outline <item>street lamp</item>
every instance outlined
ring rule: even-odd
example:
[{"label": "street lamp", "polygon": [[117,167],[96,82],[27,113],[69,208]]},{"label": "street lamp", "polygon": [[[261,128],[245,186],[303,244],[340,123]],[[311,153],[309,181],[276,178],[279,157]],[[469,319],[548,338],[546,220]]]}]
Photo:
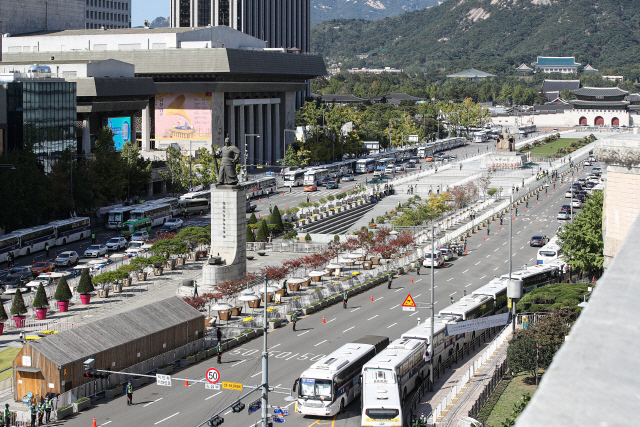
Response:
[{"label": "street lamp", "polygon": [[16,170],[15,166],[12,164],[0,164],[0,167],[4,167],[11,168],[11,170]]},{"label": "street lamp", "polygon": [[247,141],[247,137],[255,137],[260,138],[260,134],[245,134],[245,153],[244,157],[243,176],[245,181],[247,178],[247,166],[248,152]]}]

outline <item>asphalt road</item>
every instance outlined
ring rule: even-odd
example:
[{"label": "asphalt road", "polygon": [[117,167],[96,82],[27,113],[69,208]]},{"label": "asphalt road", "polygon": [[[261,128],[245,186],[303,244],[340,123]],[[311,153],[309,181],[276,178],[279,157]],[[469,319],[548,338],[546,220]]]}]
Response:
[{"label": "asphalt road", "polygon": [[[298,320],[298,329],[295,333],[287,326],[268,334],[270,386],[291,387],[296,377],[313,363],[342,345],[368,334],[384,335],[394,339],[415,325],[418,317],[425,321],[430,313],[425,309],[409,312],[402,311],[400,305],[409,292],[417,302],[428,302],[430,280],[429,269],[423,267],[421,277],[412,272],[394,280],[391,291],[383,285],[349,299],[349,308],[345,310],[340,304],[329,307],[319,313]],[[66,427],[87,427],[95,415],[98,426],[197,426],[237,398],[241,392],[205,390],[203,383],[185,387],[182,382],[174,382],[172,387],[164,387],[151,384],[134,391],[134,406],[127,407],[125,397],[96,402],[96,407],[63,422]],[[465,290],[469,294],[496,276],[508,273],[508,220],[505,216],[505,225],[499,230],[498,222],[492,224],[489,237],[484,229],[468,239],[468,254],[447,263],[447,267],[435,271],[435,303],[437,312],[450,304],[450,298],[459,299]],[[566,200],[563,194],[571,183],[564,183],[556,192],[550,191],[547,198],[543,192],[537,205],[532,198],[526,213],[522,204],[519,209],[520,213],[513,222],[513,268],[535,264],[537,248],[528,247],[529,240],[533,234],[553,235],[560,223],[556,218],[557,213]],[[203,379],[207,368],[219,367],[222,381],[237,382],[247,385],[258,385],[261,379],[261,361],[262,339],[258,338],[223,354],[223,365],[216,365],[214,357],[173,375],[178,378]],[[306,417],[293,413],[293,405],[283,400],[286,395],[270,393],[270,404],[289,408],[291,413],[285,420],[296,426],[326,425],[344,427],[360,426],[359,403],[351,404],[345,412],[331,419]],[[260,411],[247,416],[246,409],[237,415],[226,410],[224,414],[224,426],[253,426],[260,418]],[[259,397],[259,392],[242,401],[247,404]],[[322,316],[326,318],[326,324],[321,324]]]}]

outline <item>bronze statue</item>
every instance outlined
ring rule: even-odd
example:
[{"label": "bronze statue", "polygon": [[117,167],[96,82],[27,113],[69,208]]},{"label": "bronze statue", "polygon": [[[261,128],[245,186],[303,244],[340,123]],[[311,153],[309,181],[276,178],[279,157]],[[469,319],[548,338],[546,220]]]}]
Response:
[{"label": "bronze statue", "polygon": [[[217,150],[214,154],[214,158],[221,158],[220,166],[219,170],[216,170],[217,176],[217,185],[238,185],[238,178],[236,172],[236,164],[240,156],[240,150],[231,144],[230,138],[227,136],[225,139],[225,146]],[[217,166],[217,162],[213,163]]]}]

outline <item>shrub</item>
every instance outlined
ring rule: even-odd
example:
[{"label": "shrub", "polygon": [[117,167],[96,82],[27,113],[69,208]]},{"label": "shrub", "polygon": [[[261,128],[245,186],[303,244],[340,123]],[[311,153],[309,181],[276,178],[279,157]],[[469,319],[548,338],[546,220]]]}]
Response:
[{"label": "shrub", "polygon": [[265,221],[261,221],[260,223],[260,227],[257,234],[256,241],[263,242],[267,242],[269,233],[267,225]]},{"label": "shrub", "polygon": [[310,242],[312,239],[309,233],[307,233],[304,239],[305,239],[305,242]]},{"label": "shrub", "polygon": [[44,287],[42,283],[40,283],[36,292],[36,294],[32,303],[32,307],[33,306],[37,308],[42,308],[46,306],[48,306],[48,301],[46,293]]},{"label": "shrub", "polygon": [[333,195],[329,195],[327,198],[328,201],[332,201],[336,199],[335,198]]},{"label": "shrub", "polygon": [[292,240],[297,238],[297,231],[295,230],[291,230],[283,235],[283,239]]},{"label": "shrub", "polygon": [[270,224],[274,224],[274,232],[278,233],[278,234],[283,232],[284,228],[280,212],[277,206],[274,206],[272,213],[270,217]]},{"label": "shrub", "polygon": [[255,242],[255,238],[253,233],[249,224],[247,224],[246,229],[246,242]]},{"label": "shrub", "polygon": [[56,409],[56,411],[61,411],[66,409],[72,406],[70,405],[65,405],[63,406],[58,406]]},{"label": "shrub", "polygon": [[319,199],[319,202],[322,204],[326,203],[328,201],[324,198],[320,198],[322,199]]},{"label": "shrub", "polygon": [[[94,291],[94,287],[91,280],[88,269],[83,269],[77,290],[79,294],[88,294]],[[137,261],[137,257],[133,262]]]},{"label": "shrub", "polygon": [[154,266],[154,268],[159,268],[168,260],[164,257],[159,255],[155,255],[153,256],[148,258],[148,262]]},{"label": "shrub", "polygon": [[68,301],[72,298],[72,294],[67,282],[66,278],[63,276],[60,280],[58,284],[55,292],[54,297],[57,301]]},{"label": "shrub", "polygon": [[28,312],[27,311],[22,294],[18,287],[14,296],[12,305],[10,311],[11,314],[15,316],[22,315]]},{"label": "shrub", "polygon": [[8,317],[3,305],[1,303],[0,306],[0,323],[5,322],[8,318]]},{"label": "shrub", "polygon": [[284,230],[289,230],[293,229],[294,226],[293,225],[291,222],[284,222],[283,225]]},{"label": "shrub", "polygon": [[[79,399],[74,402],[74,403],[78,404],[86,401],[90,399],[87,397],[83,397]],[[60,410],[60,408],[57,409]]]},{"label": "shrub", "polygon": [[258,222],[256,217],[255,214],[256,213],[252,213],[248,221],[248,224],[254,224]]},{"label": "shrub", "polygon": [[498,190],[496,188],[492,188],[490,189],[489,189],[487,193],[489,196],[493,196]]}]

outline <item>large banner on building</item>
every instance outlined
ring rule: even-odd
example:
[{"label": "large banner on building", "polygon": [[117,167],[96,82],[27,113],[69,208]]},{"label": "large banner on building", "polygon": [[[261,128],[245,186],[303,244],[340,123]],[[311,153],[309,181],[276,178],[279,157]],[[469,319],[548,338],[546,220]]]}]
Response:
[{"label": "large banner on building", "polygon": [[161,93],[155,96],[155,131],[156,141],[169,140],[208,140],[212,139],[211,124],[211,114],[212,96],[211,92],[201,92],[197,93]]},{"label": "large banner on building", "polygon": [[448,336],[471,332],[476,330],[505,325],[510,322],[510,312],[502,314],[464,321],[454,324],[448,324],[446,335]]},{"label": "large banner on building", "polygon": [[113,138],[116,150],[121,151],[125,142],[131,141],[131,117],[115,117],[113,118],[107,118],[107,124],[108,128],[113,132]]}]

